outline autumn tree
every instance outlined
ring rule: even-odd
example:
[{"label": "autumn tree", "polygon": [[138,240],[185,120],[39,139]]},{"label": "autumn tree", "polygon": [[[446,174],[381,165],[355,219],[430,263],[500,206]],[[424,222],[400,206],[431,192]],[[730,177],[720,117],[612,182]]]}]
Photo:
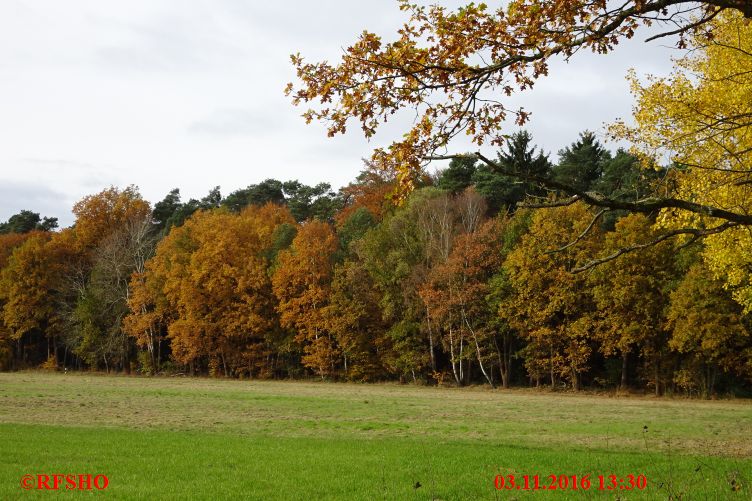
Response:
[{"label": "autumn tree", "polygon": [[273,297],[268,273],[269,261],[266,256],[274,243],[275,230],[281,225],[294,222],[286,209],[269,204],[262,207],[251,206],[237,214],[222,210],[196,212],[183,226],[175,227],[158,245],[153,259],[132,277],[133,296],[129,303],[131,313],[125,322],[126,332],[150,351],[152,370],[157,368],[162,330],[166,326],[173,356],[177,362],[195,368],[207,363],[211,375],[258,375],[267,354],[266,335],[273,330],[275,321]]},{"label": "autumn tree", "polygon": [[[187,273],[186,268],[191,253],[195,247],[186,230],[181,227],[171,228],[169,232],[156,246],[155,253],[145,264],[142,272],[132,274],[129,285],[131,292],[128,303],[130,313],[123,319],[124,332],[135,340],[137,347],[148,350],[150,364],[149,371],[155,375],[159,371],[168,327],[177,320],[179,315],[177,305],[178,290],[176,286],[181,276]],[[187,359],[192,361],[200,356],[197,348],[193,357],[181,357],[181,361]],[[198,348],[197,344],[188,343],[189,347]]]},{"label": "autumn tree", "polygon": [[396,173],[380,169],[371,162],[366,162],[364,168],[357,177],[355,181],[340,189],[340,194],[343,204],[342,208],[334,218],[338,227],[353,214],[352,213],[362,208],[368,211],[376,221],[381,221],[389,210],[394,206],[393,196],[397,186]]},{"label": "autumn tree", "polygon": [[384,319],[391,327],[386,334],[392,339],[393,348],[392,356],[387,364],[391,371],[402,377],[410,375],[416,381],[418,375],[427,365],[434,373],[438,369],[436,351],[441,341],[431,322],[431,305],[421,300],[418,291],[427,278],[427,273],[436,262],[443,261],[448,257],[455,228],[455,216],[453,212],[451,198],[447,194],[433,188],[425,188],[415,192],[402,207],[366,234],[357,246],[357,254],[380,292],[379,304]]},{"label": "autumn tree", "polygon": [[714,393],[719,370],[725,373],[734,373],[743,377],[752,378],[752,340],[749,329],[749,320],[742,315],[742,307],[731,298],[729,293],[723,287],[723,281],[714,278],[700,261],[691,267],[675,291],[671,293],[670,304],[667,314],[667,324],[671,334],[669,346],[680,353],[687,355],[688,360],[684,370],[688,371],[692,378],[698,380],[703,393],[707,395]]},{"label": "autumn tree", "polygon": [[[24,363],[39,363],[39,359],[34,360],[40,350],[33,351],[34,345],[46,344],[46,357],[57,357],[58,339],[65,321],[59,308],[61,290],[64,286],[63,275],[66,258],[66,248],[61,242],[61,238],[52,239],[48,233],[33,233],[20,245],[14,249],[0,275],[0,304],[2,304],[2,325],[7,337],[17,343],[18,351],[16,355]],[[32,350],[27,352],[27,346]]]},{"label": "autumn tree", "polygon": [[670,170],[668,180],[679,196],[716,209],[697,212],[689,212],[668,208],[660,214],[659,222],[666,231],[680,232],[684,228],[703,228],[706,235],[704,258],[716,277],[723,278],[737,300],[749,310],[752,305],[748,255],[752,245],[745,218],[730,218],[729,214],[749,214],[752,177],[752,103],[752,25],[738,13],[724,12],[713,21],[711,32],[698,35],[691,39],[692,52],[677,61],[674,73],[666,78],[648,80],[644,85],[632,74],[632,87],[637,99],[634,115],[635,125],[616,124],[611,131],[618,137],[634,142],[634,151],[646,165],[653,165],[668,156],[675,167]]},{"label": "autumn tree", "polygon": [[[505,305],[510,302],[516,293],[512,284],[508,268],[502,265],[496,269],[488,281],[488,291],[486,298],[489,309],[494,314],[487,318],[486,329],[493,329],[493,344],[497,357],[502,387],[507,389],[510,385],[512,374],[512,362],[519,347],[519,333],[510,325]],[[522,237],[527,233],[532,215],[530,211],[518,211],[513,216],[496,221],[499,226],[499,240],[491,248],[498,253],[498,258],[503,265],[509,255],[519,244]]]},{"label": "autumn tree", "polygon": [[451,252],[445,261],[431,270],[430,279],[420,290],[421,297],[432,310],[434,323],[444,331],[444,345],[448,347],[453,374],[458,385],[465,384],[463,350],[475,359],[484,378],[491,386],[495,386],[492,372],[496,353],[493,346],[495,333],[489,320],[496,313],[490,309],[486,297],[489,293],[489,280],[500,265],[500,254],[498,248],[498,226],[495,220],[480,222],[471,224],[470,229],[455,236]]},{"label": "autumn tree", "polygon": [[130,186],[122,190],[111,187],[96,194],[87,196],[75,204],[72,210],[75,216],[75,234],[78,245],[82,250],[90,250],[95,247],[105,238],[129,222],[144,219],[151,216],[151,210],[149,204],[141,196],[136,187]]},{"label": "autumn tree", "polygon": [[162,364],[163,346],[169,315],[172,311],[162,289],[165,276],[159,273],[156,259],[150,259],[145,265],[143,272],[132,274],[129,286],[131,291],[128,300],[129,312],[123,320],[123,329],[125,334],[133,338],[138,348],[145,349],[149,359],[149,368],[141,367],[142,371],[154,374],[158,373]]},{"label": "autumn tree", "polygon": [[150,217],[126,221],[109,235],[97,246],[89,278],[74,311],[74,326],[78,335],[75,345],[75,351],[92,366],[96,366],[100,360],[104,362],[107,371],[117,364],[125,371],[129,373],[133,348],[124,329],[124,319],[129,312],[129,303],[132,290],[130,284],[132,274],[140,275],[144,273],[147,260],[151,257],[156,241],[156,233]]},{"label": "autumn tree", "polygon": [[[12,254],[16,248],[23,244],[30,237],[37,235],[35,232],[19,233],[12,232],[14,233],[0,234],[0,270],[6,267]],[[46,236],[43,238],[47,238],[50,236]]]},{"label": "autumn tree", "polygon": [[326,311],[326,330],[333,335],[342,355],[344,377],[350,380],[372,380],[382,375],[384,370],[382,358],[388,358],[392,348],[389,338],[385,334],[388,327],[384,321],[379,307],[380,295],[362,262],[355,260],[348,260],[336,266],[333,276],[329,301]]},{"label": "autumn tree", "polygon": [[[11,337],[12,331],[4,325],[4,321],[2,293],[0,289],[0,369],[5,369],[10,368],[13,362],[13,343]],[[11,256],[16,248],[23,244],[28,238],[34,235],[34,232],[24,233],[14,233],[0,234],[0,277],[2,271],[7,265]]]},{"label": "autumn tree", "polygon": [[[601,353],[606,356],[620,355],[622,361],[620,385],[623,390],[628,387],[628,366],[630,355],[635,352],[651,359],[657,373],[663,346],[662,312],[665,307],[665,290],[672,273],[673,244],[664,241],[656,245],[648,245],[638,251],[626,255],[617,261],[610,261],[594,269],[588,280],[592,287],[597,312],[594,316],[595,331],[594,335]],[[618,220],[615,231],[605,234],[602,252],[609,253],[634,245],[646,244],[656,238],[657,232],[648,218],[639,214],[633,214]],[[658,377],[653,377],[656,392],[660,392]]]},{"label": "autumn tree", "polygon": [[526,366],[533,377],[539,379],[547,372],[553,387],[561,376],[565,377],[575,388],[579,388],[581,374],[588,369],[591,349],[593,303],[590,289],[583,274],[573,274],[571,270],[592,258],[600,240],[600,233],[593,224],[593,215],[584,204],[580,203],[534,213],[531,219],[529,232],[523,236],[518,246],[507,256],[504,265],[508,272],[514,293],[500,308],[500,315],[529,342],[525,352]]},{"label": "autumn tree", "polygon": [[330,301],[333,266],[333,257],[338,245],[336,236],[331,226],[326,221],[310,220],[303,224],[292,243],[290,248],[281,252],[277,259],[277,265],[272,278],[273,290],[279,302],[278,309],[282,326],[295,331],[297,342],[302,346],[304,353],[302,360],[305,366],[312,369],[322,378],[335,375],[340,350],[332,333],[327,327],[328,320],[327,309]]}]

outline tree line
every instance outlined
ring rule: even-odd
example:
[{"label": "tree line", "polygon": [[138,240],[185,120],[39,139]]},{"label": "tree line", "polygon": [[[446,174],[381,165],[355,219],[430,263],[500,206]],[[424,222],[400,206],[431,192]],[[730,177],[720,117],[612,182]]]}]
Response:
[{"label": "tree line", "polygon": [[[80,200],[74,207],[75,225],[55,231],[56,221],[25,210],[0,226],[0,368],[8,370],[36,367],[195,374],[240,378],[315,377],[330,380],[369,381],[395,380],[425,384],[626,388],[694,394],[749,393],[752,376],[751,319],[734,293],[706,264],[702,240],[656,240],[658,216],[595,208],[579,202],[551,208],[528,208],[555,198],[557,194],[490,169],[473,156],[455,158],[443,171],[415,179],[416,188],[401,204],[392,196],[399,183],[398,174],[367,165],[355,181],[336,192],[326,183],[313,186],[270,179],[223,197],[218,186],[202,199],[183,202],[177,188],[151,207],[134,187],[108,189]],[[623,150],[609,152],[592,133],[584,132],[552,162],[523,130],[507,139],[494,161],[517,172],[530,172],[622,200],[639,200],[657,186],[671,186],[669,169],[643,169],[638,158]],[[616,259],[602,259],[630,248]]]}]

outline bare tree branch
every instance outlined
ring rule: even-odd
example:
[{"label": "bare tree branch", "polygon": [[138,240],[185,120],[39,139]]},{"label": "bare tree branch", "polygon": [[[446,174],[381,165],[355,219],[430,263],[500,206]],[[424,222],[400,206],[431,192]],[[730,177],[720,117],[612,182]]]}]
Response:
[{"label": "bare tree branch", "polygon": [[616,259],[624,254],[653,246],[672,238],[683,235],[692,235],[694,241],[706,236],[723,232],[730,228],[741,225],[728,221],[715,227],[707,229],[685,228],[670,231],[648,242],[633,245],[621,248],[615,252],[605,257],[593,260],[583,265],[569,270],[573,273],[578,273],[583,272],[602,264]]},{"label": "bare tree branch", "polygon": [[[546,206],[551,207],[570,205],[579,200],[593,206],[615,210],[622,210],[647,214],[653,214],[663,209],[673,208],[742,225],[752,225],[752,215],[732,211],[716,207],[671,197],[651,197],[632,202],[613,199],[594,191],[583,191],[565,183],[535,174],[508,169],[488,158],[480,152],[476,152],[475,156],[497,173],[538,183],[544,187],[557,190],[572,196],[563,202],[552,202],[548,204],[540,204],[541,207]],[[428,157],[434,160],[460,158],[468,155],[446,155]]]},{"label": "bare tree branch", "polygon": [[579,243],[582,239],[586,237],[595,224],[604,214],[611,209],[606,208],[601,210],[596,214],[588,225],[582,233],[578,235],[576,239],[569,243],[557,249],[546,252],[547,254],[551,254],[561,252]]}]

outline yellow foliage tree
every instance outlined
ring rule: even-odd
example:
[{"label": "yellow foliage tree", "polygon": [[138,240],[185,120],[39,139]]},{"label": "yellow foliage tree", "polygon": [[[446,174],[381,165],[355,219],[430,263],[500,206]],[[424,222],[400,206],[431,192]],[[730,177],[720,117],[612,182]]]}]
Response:
[{"label": "yellow foliage tree", "polygon": [[112,187],[106,189],[99,193],[85,197],[74,205],[73,212],[76,217],[75,230],[79,248],[89,250],[97,245],[107,236],[117,229],[124,227],[127,222],[143,220],[151,215],[149,203],[143,200],[136,187],[130,186],[122,190]]},{"label": "yellow foliage tree", "polygon": [[48,358],[57,352],[57,339],[62,333],[65,312],[61,304],[64,299],[66,287],[66,272],[74,258],[72,230],[65,230],[60,233],[35,232],[29,235],[23,243],[14,249],[0,275],[0,303],[2,307],[0,324],[9,339],[23,342],[24,336],[35,331],[47,338]]},{"label": "yellow foliage tree", "polygon": [[590,227],[594,214],[582,203],[533,213],[529,233],[522,237],[520,243],[507,257],[503,265],[508,272],[514,293],[501,303],[499,313],[529,344],[525,351],[527,372],[538,381],[548,371],[552,386],[556,385],[559,375],[568,379],[574,388],[579,388],[580,374],[587,370],[591,351],[590,340],[592,333],[592,301],[585,274],[572,274],[570,270],[592,259],[602,237],[596,227]]},{"label": "yellow foliage tree", "polygon": [[[622,357],[621,388],[627,388],[628,362],[630,353],[636,349],[643,355],[650,355],[657,373],[661,350],[664,346],[661,316],[665,304],[663,290],[671,276],[672,258],[675,250],[670,242],[665,241],[655,245],[649,245],[639,251],[626,254],[618,260],[607,262],[597,267],[588,277],[597,307],[595,318],[595,335],[601,352],[606,356],[618,355]],[[604,252],[616,252],[620,249],[649,242],[656,238],[657,232],[648,218],[640,214],[632,214],[617,221],[615,231],[605,234]],[[658,383],[654,381],[657,393],[659,389]]]},{"label": "yellow foliage tree", "polygon": [[659,224],[672,230],[690,227],[706,232],[704,258],[716,277],[721,277],[747,311],[752,311],[752,240],[746,222],[729,220],[721,211],[747,215],[752,211],[752,25],[738,11],[721,13],[710,25],[710,30],[699,33],[691,41],[692,51],[677,61],[675,73],[667,78],[652,78],[644,86],[632,75],[632,86],[637,98],[633,127],[619,122],[612,127],[613,135],[632,141],[636,152],[646,164],[655,164],[669,157],[674,166],[667,184],[680,198],[717,209],[691,212],[679,208],[665,209],[660,213]]},{"label": "yellow foliage tree", "polygon": [[730,298],[727,292],[722,289],[723,282],[713,278],[706,268],[700,263],[696,263],[689,270],[677,288],[671,295],[670,306],[667,313],[667,325],[671,332],[669,346],[679,352],[690,356],[687,371],[698,380],[699,385],[707,395],[713,393],[718,369],[752,379],[752,339],[748,327],[749,320],[743,317],[741,307]]}]

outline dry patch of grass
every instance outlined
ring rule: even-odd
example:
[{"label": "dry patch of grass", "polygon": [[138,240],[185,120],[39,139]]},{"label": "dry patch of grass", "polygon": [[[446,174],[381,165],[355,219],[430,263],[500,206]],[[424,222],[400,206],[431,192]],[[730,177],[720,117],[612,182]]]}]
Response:
[{"label": "dry patch of grass", "polygon": [[752,405],[747,401],[709,401],[644,398],[611,398],[602,396],[492,390],[480,388],[457,389],[379,384],[371,385],[310,382],[221,380],[200,378],[145,378],[82,374],[27,372],[0,374],[0,422],[150,429],[193,430],[281,436],[351,436],[365,439],[410,436],[534,446],[542,442],[556,447],[585,449],[656,450],[726,456],[752,456]]}]

